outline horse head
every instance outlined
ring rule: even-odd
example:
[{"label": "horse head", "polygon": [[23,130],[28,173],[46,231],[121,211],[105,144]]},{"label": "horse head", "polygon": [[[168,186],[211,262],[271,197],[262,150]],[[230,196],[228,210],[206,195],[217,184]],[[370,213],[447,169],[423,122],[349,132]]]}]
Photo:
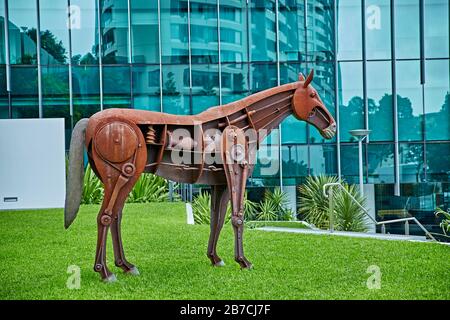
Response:
[{"label": "horse head", "polygon": [[302,73],[299,76],[299,85],[294,94],[293,101],[293,113],[296,118],[304,121],[312,125],[317,128],[322,136],[326,139],[332,139],[336,133],[336,123],[334,119],[323,103],[318,93],[311,84],[314,77],[314,70],[312,70],[306,80]]}]

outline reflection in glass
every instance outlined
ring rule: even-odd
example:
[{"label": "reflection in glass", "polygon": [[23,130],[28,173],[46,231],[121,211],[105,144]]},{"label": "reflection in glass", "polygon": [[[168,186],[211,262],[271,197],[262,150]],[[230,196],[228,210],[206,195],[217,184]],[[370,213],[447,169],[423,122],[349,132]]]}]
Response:
[{"label": "reflection in glass", "polygon": [[364,121],[364,106],[362,80],[362,64],[358,62],[340,62],[338,69],[338,91],[340,119],[339,132],[341,141],[356,141],[349,133],[350,130],[365,128]]},{"label": "reflection in glass", "polygon": [[[355,184],[359,183],[359,167],[358,150],[358,146],[359,145],[355,144],[350,145],[346,144],[341,146],[341,173],[346,182],[351,184]],[[363,172],[367,172],[366,169],[365,148],[367,146],[363,145]],[[364,173],[364,183],[366,183],[365,175]]]},{"label": "reflection in glass", "polygon": [[218,39],[217,6],[216,0],[202,0],[204,1],[193,2],[195,1],[190,2],[191,10],[190,22],[191,32],[191,55],[192,63],[218,63]]},{"label": "reflection in glass", "polygon": [[160,98],[160,71],[159,66],[132,66],[132,86],[133,108],[154,111],[161,111]]},{"label": "reflection in glass", "polygon": [[420,23],[410,23],[413,21],[420,21],[420,11],[419,0],[397,0],[394,2],[395,8],[395,18],[396,22],[395,27],[396,39],[396,57],[399,59],[418,59],[420,56]]},{"label": "reflection in glass", "polygon": [[251,61],[276,61],[276,17],[275,13],[276,9],[276,0],[270,0],[268,1],[253,1],[249,3],[251,24]]},{"label": "reflection in glass", "polygon": [[427,181],[450,182],[450,143],[431,143],[426,145],[427,151]]},{"label": "reflection in glass", "polygon": [[248,86],[248,64],[222,64],[221,68],[221,72],[222,80],[221,78],[222,90],[222,103],[224,104],[238,100],[248,96],[249,87]]},{"label": "reflection in glass", "polygon": [[27,67],[11,66],[11,81],[12,117],[15,118],[35,118],[39,117],[38,98],[38,92],[37,67]]},{"label": "reflection in glass", "polygon": [[71,42],[72,54],[71,60],[73,65],[98,64],[98,54],[99,50],[98,31],[97,29],[98,25],[96,1],[86,0],[71,0],[70,15]]},{"label": "reflection in glass", "polygon": [[279,140],[279,130],[273,130],[269,136],[261,143],[257,155],[257,161],[253,172],[252,179],[252,185],[257,186],[279,186],[280,182],[280,157]]},{"label": "reflection in glass", "polygon": [[308,145],[283,144],[282,147],[283,175],[283,185],[297,185],[301,177],[305,177],[309,175],[308,164]]},{"label": "reflection in glass", "polygon": [[189,94],[190,94],[189,71],[188,65],[168,65],[163,67],[162,73],[163,75],[162,82],[163,92],[163,111],[167,113],[184,115],[192,113]]},{"label": "reflection in glass", "polygon": [[188,2],[180,0],[174,0],[170,1],[160,1],[161,9],[161,23],[160,27],[161,29],[162,63],[171,63],[186,64],[189,62],[188,41]]},{"label": "reflection in glass", "polygon": [[103,67],[103,109],[112,108],[130,108],[130,67],[128,66],[124,67],[120,66],[111,66],[107,67]]},{"label": "reflection in glass", "polygon": [[37,24],[36,1],[22,0],[15,0],[13,1],[9,1],[9,19],[8,28],[10,52],[10,64],[37,64],[37,45],[36,47]]},{"label": "reflection in glass", "polygon": [[307,2],[308,4],[308,11],[307,9],[308,16],[307,20],[308,26],[308,61],[332,61],[334,57],[334,0],[311,0]]},{"label": "reflection in glass", "polygon": [[210,107],[219,105],[219,80],[218,65],[207,64],[209,65],[192,65],[192,112],[194,114],[200,113]]},{"label": "reflection in glass", "polygon": [[9,118],[9,113],[8,98],[6,86],[6,66],[2,65],[0,65],[0,119],[5,119]]},{"label": "reflection in glass", "polygon": [[67,11],[68,9],[66,1],[41,0],[39,1],[40,7],[40,27],[41,49],[40,56],[41,54],[41,64],[45,65],[62,64],[68,64],[69,46],[69,32],[67,24]]},{"label": "reflection in glass", "polygon": [[138,0],[131,0],[130,4],[131,6],[131,29],[133,63],[159,63],[159,39],[158,16],[158,1]]},{"label": "reflection in glass", "polygon": [[427,80],[425,86],[425,109],[426,113],[425,118],[426,140],[450,140],[450,86],[449,73],[443,70],[450,70],[450,60],[430,60],[426,62],[426,78]]},{"label": "reflection in glass", "polygon": [[73,116],[73,124],[75,125],[77,121],[83,118],[89,117],[100,110],[100,105],[99,70],[99,66],[74,66],[72,69],[72,80],[73,102],[74,115]]},{"label": "reflection in glass", "polygon": [[423,107],[422,87],[420,83],[420,65],[419,61],[398,61],[396,66],[397,70],[396,84],[397,88],[397,110],[398,114],[399,136],[399,141],[413,141],[422,140]]},{"label": "reflection in glass", "polygon": [[309,152],[310,160],[310,175],[336,175],[337,173],[336,159],[337,154],[337,150],[335,145],[312,145]]},{"label": "reflection in glass", "polygon": [[100,0],[101,24],[102,53],[103,63],[106,64],[128,63],[128,0],[117,0],[113,1],[107,0]]},{"label": "reflection in glass", "polygon": [[247,23],[246,4],[246,0],[234,0],[225,2],[220,1],[220,29],[221,51],[221,62],[232,62],[239,63],[248,61],[247,38]]},{"label": "reflection in glass", "polygon": [[391,23],[390,0],[366,0],[366,27],[367,59],[389,59],[391,56]]},{"label": "reflection in glass", "polygon": [[4,1],[0,1],[0,27],[1,25],[0,30],[0,64],[4,64],[6,63],[5,52],[5,31],[4,27],[5,12]]},{"label": "reflection in glass", "polygon": [[367,145],[368,157],[368,183],[395,183],[394,166],[394,146],[391,144],[371,144]]},{"label": "reflection in glass", "polygon": [[402,183],[414,183],[421,182],[425,180],[424,155],[424,149],[423,144],[405,144],[403,143],[399,145],[400,181]]},{"label": "reflection in glass", "polygon": [[277,85],[277,68],[276,64],[269,63],[271,64],[251,64],[250,70],[251,82],[250,80],[251,86],[251,93],[255,93],[275,86]]},{"label": "reflection in glass", "polygon": [[283,1],[279,2],[279,35],[280,61],[294,61],[296,62],[305,60],[306,47],[304,9],[304,0],[295,0],[293,1]]},{"label": "reflection in glass", "polygon": [[338,49],[338,60],[358,60],[362,59],[362,36],[361,1],[357,0],[340,0],[339,3],[337,15],[338,31],[338,37],[337,41]]},{"label": "reflection in glass", "polygon": [[377,62],[373,61],[367,63],[367,83],[368,107],[369,127],[371,131],[370,138],[371,141],[391,141],[394,139],[393,134],[393,115],[394,117],[391,80],[391,62],[385,61]]},{"label": "reflection in glass", "polygon": [[427,58],[444,58],[449,56],[449,17],[450,13],[449,8],[449,0],[426,0],[425,3],[425,54]]}]

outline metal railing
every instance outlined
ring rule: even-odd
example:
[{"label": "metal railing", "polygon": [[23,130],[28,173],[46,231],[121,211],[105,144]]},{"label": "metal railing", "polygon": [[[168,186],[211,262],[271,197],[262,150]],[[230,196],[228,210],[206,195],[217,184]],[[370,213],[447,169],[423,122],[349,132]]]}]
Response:
[{"label": "metal railing", "polygon": [[[328,183],[323,186],[323,193],[325,197],[329,199],[329,209],[330,217],[329,215],[330,223],[330,232],[334,232],[334,210],[333,191],[333,187],[337,187],[344,191],[350,198],[365,214],[375,225],[381,225],[382,233],[385,234],[385,225],[394,223],[403,222],[407,223],[405,224],[409,234],[409,226],[408,222],[411,221],[415,222],[425,233],[428,237],[435,241],[437,241],[429,231],[414,217],[402,218],[393,220],[381,221],[379,222],[370,215],[367,209],[362,206],[340,183]],[[327,187],[329,190],[327,194]]]}]

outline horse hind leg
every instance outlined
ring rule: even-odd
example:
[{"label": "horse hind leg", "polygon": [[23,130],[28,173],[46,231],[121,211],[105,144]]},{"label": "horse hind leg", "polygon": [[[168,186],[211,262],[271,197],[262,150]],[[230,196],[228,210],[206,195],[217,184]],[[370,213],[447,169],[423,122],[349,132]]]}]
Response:
[{"label": "horse hind leg", "polygon": [[207,255],[211,262],[213,266],[223,266],[224,264],[223,260],[217,255],[216,249],[219,236],[224,223],[227,207],[229,200],[229,195],[226,186],[212,186],[211,199],[211,205],[210,236],[208,246]]}]

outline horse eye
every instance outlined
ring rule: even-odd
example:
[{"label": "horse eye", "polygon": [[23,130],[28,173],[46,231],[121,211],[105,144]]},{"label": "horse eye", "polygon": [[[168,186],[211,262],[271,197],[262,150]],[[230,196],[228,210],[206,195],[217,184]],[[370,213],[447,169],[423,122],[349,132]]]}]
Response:
[{"label": "horse eye", "polygon": [[317,94],[314,92],[310,94],[311,99],[312,98],[316,97]]}]

